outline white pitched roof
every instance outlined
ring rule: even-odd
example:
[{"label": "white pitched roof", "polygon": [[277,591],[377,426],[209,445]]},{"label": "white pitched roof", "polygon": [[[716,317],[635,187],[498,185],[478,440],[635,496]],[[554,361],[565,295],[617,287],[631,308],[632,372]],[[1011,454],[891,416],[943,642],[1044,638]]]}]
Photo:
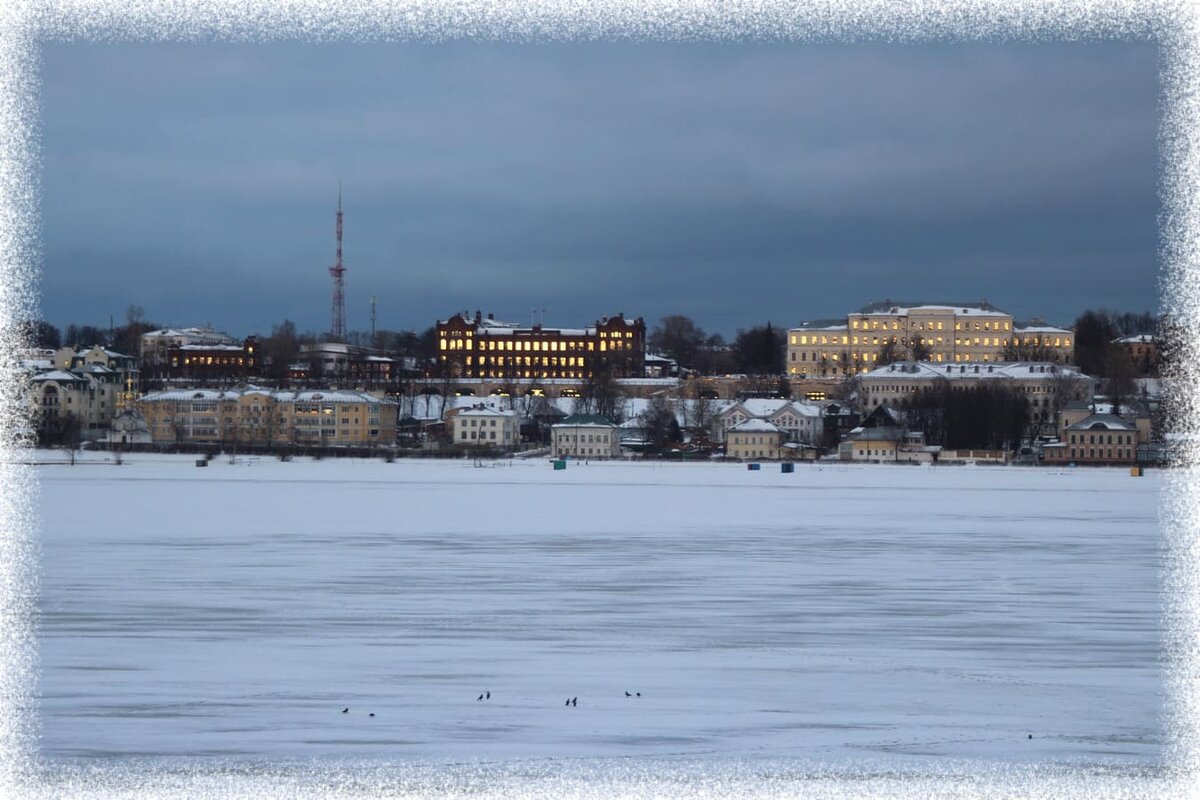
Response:
[{"label": "white pitched roof", "polygon": [[746,420],[730,429],[730,432],[755,432],[778,433],[782,430],[771,423],[761,419],[756,418],[752,418]]}]

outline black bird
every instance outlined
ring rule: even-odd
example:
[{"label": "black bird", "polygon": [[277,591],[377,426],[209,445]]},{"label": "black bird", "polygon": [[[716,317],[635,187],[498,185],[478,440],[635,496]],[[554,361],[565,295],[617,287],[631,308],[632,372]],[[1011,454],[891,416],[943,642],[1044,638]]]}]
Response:
[{"label": "black bird", "polygon": [[375,715],[372,711],[369,715],[371,717],[375,717]]},{"label": "black bird", "polygon": [[625,696],[628,697],[632,697],[632,695],[627,691],[625,691]]},{"label": "black bird", "polygon": [[477,699],[477,701],[481,701],[484,699],[484,695],[482,693]]},{"label": "black bird", "polygon": [[637,697],[641,697],[641,693],[639,692],[637,692],[636,695]]},{"label": "black bird", "polygon": [[1032,734],[1029,734],[1028,737],[1029,740],[1032,740]]},{"label": "black bird", "polygon": [[348,707],[342,710],[343,715],[344,714],[348,713],[349,710]]},{"label": "black bird", "polygon": [[490,690],[489,690],[485,692],[486,696],[487,697],[485,698],[490,700]]},{"label": "black bird", "polygon": [[573,707],[577,706],[577,697],[574,697],[571,702],[571,703]]},{"label": "black bird", "polygon": [[570,699],[568,699],[565,704],[565,705],[569,707],[571,704],[571,703]]}]

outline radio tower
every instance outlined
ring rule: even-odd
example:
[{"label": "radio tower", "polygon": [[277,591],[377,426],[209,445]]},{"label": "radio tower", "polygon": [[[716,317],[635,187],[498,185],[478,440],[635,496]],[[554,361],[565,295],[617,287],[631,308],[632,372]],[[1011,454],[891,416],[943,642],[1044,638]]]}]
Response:
[{"label": "radio tower", "polygon": [[328,269],[333,279],[332,312],[332,321],[331,336],[336,342],[345,340],[344,290],[343,277],[346,269],[343,265],[342,250],[343,216],[341,201],[341,189],[339,181],[338,207],[336,215],[336,264]]}]

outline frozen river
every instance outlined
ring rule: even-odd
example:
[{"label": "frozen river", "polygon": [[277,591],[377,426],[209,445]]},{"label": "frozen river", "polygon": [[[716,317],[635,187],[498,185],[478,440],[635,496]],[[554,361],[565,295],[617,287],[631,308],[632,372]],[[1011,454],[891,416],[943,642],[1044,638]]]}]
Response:
[{"label": "frozen river", "polygon": [[793,475],[726,464],[590,464],[556,472],[544,461],[480,468],[468,462],[215,461],[199,470],[191,457],[142,457],[119,465],[42,466],[41,481],[41,745],[46,758],[86,762],[178,756],[266,760],[359,758],[440,763],[568,758],[733,758],[928,766],[943,760],[1154,766],[1163,758],[1159,569],[1163,546],[1157,519],[1158,472],[1137,480],[1123,470],[800,465]]}]

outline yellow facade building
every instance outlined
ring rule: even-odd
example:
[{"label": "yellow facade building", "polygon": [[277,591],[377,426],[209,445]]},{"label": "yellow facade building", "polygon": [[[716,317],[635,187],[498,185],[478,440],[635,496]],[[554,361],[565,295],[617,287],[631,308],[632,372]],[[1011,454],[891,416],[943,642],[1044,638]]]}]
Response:
[{"label": "yellow facade building", "polygon": [[908,359],[936,363],[983,363],[1004,361],[1006,353],[1034,342],[1047,349],[1040,360],[1067,364],[1073,356],[1073,332],[1055,328],[1014,328],[1012,315],[986,307],[924,305],[913,307],[892,307],[880,312],[849,314],[846,324],[820,328],[795,328],[788,331],[786,363],[788,375],[792,377],[841,377],[867,372],[883,363]]},{"label": "yellow facade building", "polygon": [[269,445],[363,446],[392,444],[396,441],[397,401],[363,392],[347,390],[311,391],[272,391],[251,387],[244,389],[220,391],[192,389],[157,392],[143,397],[137,402],[155,444],[194,443]]}]

